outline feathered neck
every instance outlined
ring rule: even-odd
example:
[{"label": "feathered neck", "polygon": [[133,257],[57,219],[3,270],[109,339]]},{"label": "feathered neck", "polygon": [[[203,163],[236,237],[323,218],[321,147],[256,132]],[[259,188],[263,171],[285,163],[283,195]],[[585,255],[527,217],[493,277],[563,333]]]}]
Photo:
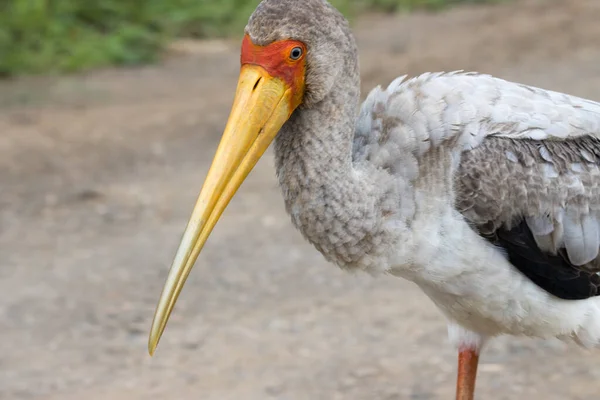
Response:
[{"label": "feathered neck", "polygon": [[358,72],[351,71],[337,77],[335,85],[326,98],[312,107],[298,109],[282,129],[275,141],[276,170],[287,210],[294,224],[311,243],[329,260],[345,268],[359,268],[368,270],[372,268],[371,261],[365,260],[367,255],[372,259],[376,250],[375,242],[382,240],[382,214],[387,211],[381,207],[382,187],[376,176],[375,172],[355,166],[352,161],[352,149],[359,98],[359,85]]}]

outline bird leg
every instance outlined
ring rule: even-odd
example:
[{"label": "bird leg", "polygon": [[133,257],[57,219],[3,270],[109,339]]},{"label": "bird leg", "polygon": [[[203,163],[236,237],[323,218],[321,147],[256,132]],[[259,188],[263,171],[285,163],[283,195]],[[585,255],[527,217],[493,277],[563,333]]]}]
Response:
[{"label": "bird leg", "polygon": [[462,347],[459,349],[458,360],[458,369],[456,391],[456,400],[474,400],[474,393],[479,357],[479,350],[475,348]]}]

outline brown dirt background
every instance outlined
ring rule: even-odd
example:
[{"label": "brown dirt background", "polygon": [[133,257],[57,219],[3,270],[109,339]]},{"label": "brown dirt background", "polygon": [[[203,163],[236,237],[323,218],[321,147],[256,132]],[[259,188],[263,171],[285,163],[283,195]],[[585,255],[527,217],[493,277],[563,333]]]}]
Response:
[{"label": "brown dirt background", "polygon": [[[234,199],[210,239],[186,287],[154,359],[146,354],[146,339],[154,307],[180,236],[221,134],[232,98],[238,69],[238,41],[178,42],[162,65],[133,69],[106,70],[63,78],[30,78],[0,83],[0,399],[96,400],[105,399],[301,400],[452,399],[454,394],[455,352],[447,342],[444,318],[415,286],[398,279],[347,274],[330,265],[294,231],[283,209],[270,156],[262,160]],[[405,73],[461,69],[491,73],[504,78],[600,100],[600,2],[596,0],[519,0],[495,6],[461,7],[437,14],[401,16],[366,15],[356,22],[365,91]],[[482,358],[477,393],[479,399],[589,399],[600,394],[600,355],[554,341],[502,337],[489,345]]]}]

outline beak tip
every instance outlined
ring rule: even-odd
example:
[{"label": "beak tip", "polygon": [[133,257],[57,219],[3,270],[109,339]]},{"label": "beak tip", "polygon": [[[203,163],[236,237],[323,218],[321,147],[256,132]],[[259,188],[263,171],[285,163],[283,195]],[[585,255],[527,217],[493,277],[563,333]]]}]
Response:
[{"label": "beak tip", "polygon": [[158,344],[158,340],[152,337],[150,337],[148,344],[148,352],[151,357],[155,355],[154,354],[156,350]]},{"label": "beak tip", "polygon": [[151,357],[153,356],[155,352],[161,338],[162,334],[162,329],[160,329],[153,321],[153,323],[149,337],[148,342],[148,352]]}]

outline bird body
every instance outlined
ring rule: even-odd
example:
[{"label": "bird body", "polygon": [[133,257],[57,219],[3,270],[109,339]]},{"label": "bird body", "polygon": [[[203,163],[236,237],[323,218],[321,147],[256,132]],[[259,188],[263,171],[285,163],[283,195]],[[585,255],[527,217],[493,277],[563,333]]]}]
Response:
[{"label": "bird body", "polygon": [[[553,212],[552,224],[564,223],[564,213],[578,213],[578,218],[589,216],[597,227],[600,208],[600,141],[591,149],[582,148],[572,158],[550,153],[545,146],[565,146],[562,152],[571,152],[565,140],[585,141],[600,136],[600,104],[575,97],[518,84],[475,73],[440,73],[422,75],[412,79],[399,78],[386,89],[375,88],[361,106],[353,135],[342,136],[334,129],[326,131],[322,137],[314,133],[329,119],[330,109],[323,112],[323,122],[312,112],[308,122],[300,122],[301,112],[284,127],[276,139],[276,165],[287,209],[299,230],[331,261],[346,269],[360,269],[372,273],[389,273],[415,282],[434,302],[457,329],[452,328],[451,338],[457,345],[478,335],[481,341],[501,334],[569,338],[585,346],[600,345],[600,298],[593,297],[579,301],[558,298],[537,285],[510,263],[504,250],[483,238],[473,226],[492,225],[494,231],[524,218],[535,219]],[[354,141],[350,166],[343,152],[350,145],[339,140],[341,136]],[[598,259],[598,235],[589,239],[596,250],[591,256]],[[559,173],[559,164],[569,164],[567,172]],[[336,135],[336,141],[327,140],[328,135]]]},{"label": "bird body", "polygon": [[[485,239],[481,234],[508,228],[525,220],[533,231],[549,237],[553,248],[565,248],[569,259],[579,258],[580,265],[598,262],[600,198],[600,104],[575,97],[518,84],[484,75],[469,73],[423,74],[406,82],[403,77],[395,81],[385,90],[374,89],[360,108],[354,144],[355,165],[366,162],[390,173],[397,188],[390,197],[399,199],[383,224],[393,238],[385,260],[375,264],[378,268],[416,282],[453,323],[486,337],[502,334],[570,338],[587,346],[600,345],[600,298],[594,297],[598,286],[595,271],[585,278],[587,285],[581,301],[565,300],[544,290],[511,264],[504,249]],[[582,250],[577,241],[568,239],[569,231],[576,231],[591,244]],[[542,218],[546,229],[539,230],[534,224]]]},{"label": "bird body", "polygon": [[345,269],[396,275],[415,282],[449,320],[449,336],[459,349],[458,399],[472,399],[479,351],[488,338],[503,334],[572,340],[586,348],[600,345],[600,217],[600,103],[474,73],[427,73],[411,79],[398,78],[385,89],[375,88],[360,106],[360,80],[356,45],[346,20],[325,0],[263,0],[249,19],[242,48],[240,80],[229,122],[178,251],[155,315],[149,345],[153,352],[184,283],[204,243],[233,194],[269,145],[274,139],[275,165],[287,212],[300,232],[330,261]]}]

